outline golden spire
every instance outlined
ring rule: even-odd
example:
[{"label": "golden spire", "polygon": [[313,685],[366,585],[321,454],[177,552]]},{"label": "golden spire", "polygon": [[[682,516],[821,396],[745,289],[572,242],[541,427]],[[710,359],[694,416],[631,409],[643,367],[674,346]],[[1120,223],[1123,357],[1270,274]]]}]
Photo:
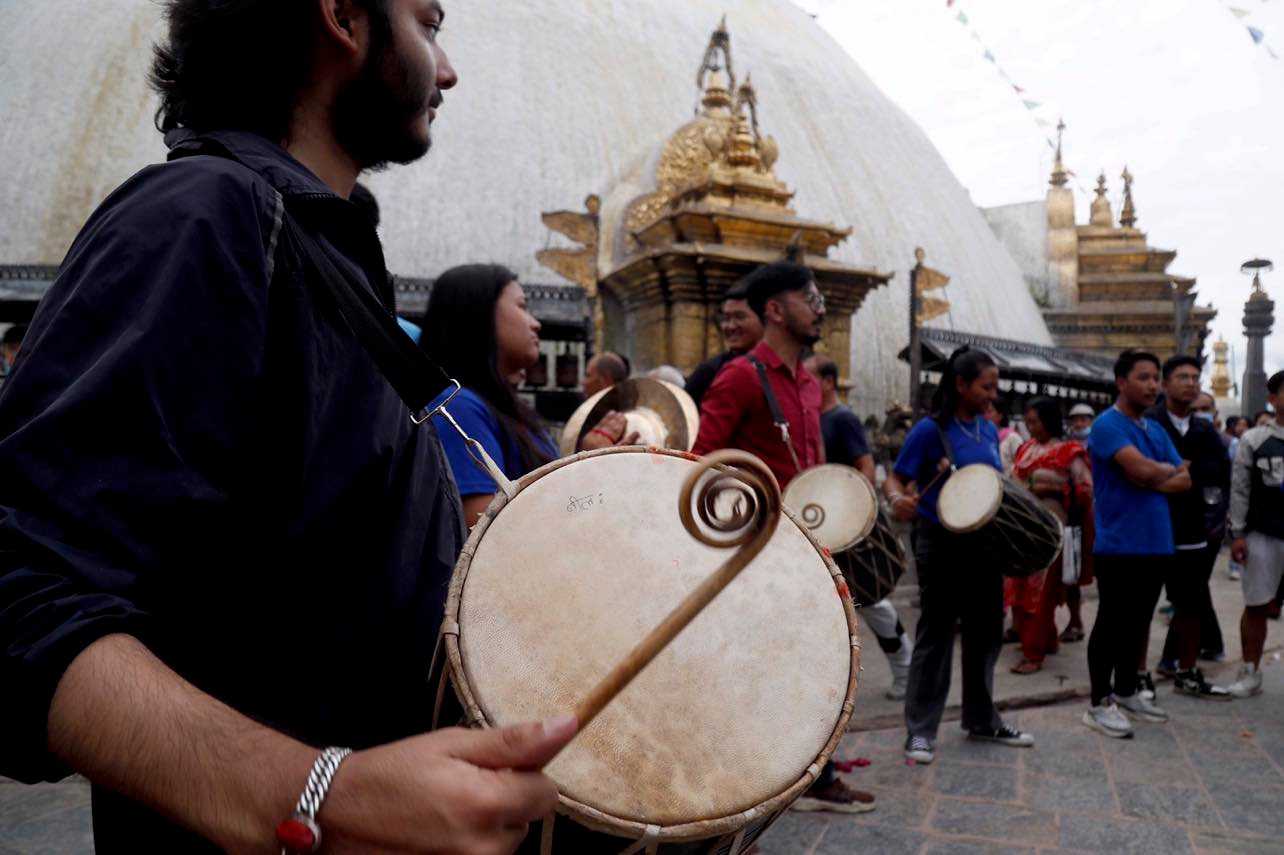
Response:
[{"label": "golden spire", "polygon": [[732,93],[735,89],[736,83],[732,62],[730,36],[725,14],[718,27],[712,34],[701,63],[696,82],[697,86],[703,93],[701,104],[706,115],[721,113],[725,115],[733,106]]},{"label": "golden spire", "polygon": [[1094,226],[1110,227],[1114,226],[1113,216],[1107,195],[1106,179],[1103,170],[1098,176],[1096,192],[1096,198],[1092,201],[1090,211],[1090,224]]},{"label": "golden spire", "polygon": [[1214,397],[1219,399],[1228,397],[1233,384],[1228,369],[1228,344],[1220,336],[1218,341],[1213,344],[1214,358],[1214,364],[1211,381],[1211,390]]},{"label": "golden spire", "polygon": [[1124,199],[1120,217],[1120,225],[1125,228],[1133,228],[1136,222],[1136,214],[1132,196],[1132,186],[1133,178],[1126,165],[1121,176],[1124,182]]},{"label": "golden spire", "polygon": [[1063,133],[1066,128],[1063,119],[1059,119],[1057,130],[1057,141],[1054,166],[1051,177],[1049,182],[1051,186],[1058,187],[1064,187],[1067,183],[1070,173],[1064,167],[1062,159],[1062,139]]}]

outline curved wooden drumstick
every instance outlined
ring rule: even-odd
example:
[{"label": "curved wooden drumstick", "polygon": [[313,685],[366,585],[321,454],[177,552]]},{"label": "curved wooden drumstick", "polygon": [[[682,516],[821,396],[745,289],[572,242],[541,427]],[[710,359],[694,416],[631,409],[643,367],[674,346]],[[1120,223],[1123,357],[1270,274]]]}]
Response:
[{"label": "curved wooden drumstick", "polygon": [[[721,548],[737,548],[736,552],[689,594],[604,678],[594,687],[574,711],[581,733],[609,702],[614,698],[760,553],[774,533],[781,515],[781,493],[772,473],[758,458],[740,451],[720,451],[705,457],[684,483],[679,500],[679,515],[687,532],[704,544]],[[721,503],[721,511],[728,517],[720,518],[719,497],[729,493],[735,496]],[[722,538],[709,535],[709,529],[727,536]]]}]

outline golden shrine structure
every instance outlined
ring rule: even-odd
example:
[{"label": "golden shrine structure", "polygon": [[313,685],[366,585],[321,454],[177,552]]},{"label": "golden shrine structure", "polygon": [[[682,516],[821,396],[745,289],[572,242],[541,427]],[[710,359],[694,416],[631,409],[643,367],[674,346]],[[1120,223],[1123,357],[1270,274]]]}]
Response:
[{"label": "golden shrine structure", "polygon": [[1076,224],[1073,192],[1066,186],[1069,175],[1062,162],[1061,134],[1066,126],[1061,122],[1046,204],[1047,224],[1048,306],[1042,311],[1049,330],[1060,346],[1113,357],[1126,348],[1140,348],[1156,353],[1162,360],[1179,352],[1202,356],[1209,324],[1216,315],[1214,308],[1195,306],[1195,279],[1167,272],[1177,252],[1149,246],[1146,233],[1136,228],[1137,215],[1132,192],[1133,175],[1124,167],[1122,208],[1116,224],[1108,196],[1105,173],[1099,175],[1087,225]]},{"label": "golden shrine structure", "polygon": [[828,308],[824,338],[815,348],[837,361],[844,384],[851,378],[851,318],[870,291],[888,283],[892,274],[843,264],[828,257],[830,250],[851,236],[851,229],[801,218],[792,206],[794,193],[774,174],[780,152],[777,142],[760,129],[756,92],[748,75],[739,83],[733,68],[730,36],[724,19],[711,38],[696,77],[699,104],[695,118],[678,128],[646,165],[641,186],[625,183],[588,197],[584,212],[558,211],[542,214],[545,225],[575,242],[579,247],[545,249],[536,254],[540,263],[582,287],[589,302],[594,350],[612,349],[628,356],[638,371],[669,363],[685,373],[723,348],[715,322],[723,295],[730,285],[760,265],[788,257],[812,269]]}]

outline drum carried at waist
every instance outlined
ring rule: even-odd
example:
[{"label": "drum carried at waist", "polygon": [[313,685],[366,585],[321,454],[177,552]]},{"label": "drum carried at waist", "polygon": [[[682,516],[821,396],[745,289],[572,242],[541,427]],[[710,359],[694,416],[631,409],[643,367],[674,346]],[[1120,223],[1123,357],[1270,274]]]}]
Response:
[{"label": "drum carried at waist", "polygon": [[879,504],[876,490],[861,473],[852,467],[838,464],[825,464],[803,471],[791,481],[783,496],[784,505],[795,513],[820,544],[828,549],[845,578],[855,605],[870,605],[892,594],[906,568],[906,557],[901,543],[892,528],[890,520]]},{"label": "drum carried at waist", "polygon": [[956,470],[941,488],[937,503],[938,519],[947,530],[967,537],[981,553],[994,561],[1005,575],[1020,578],[1040,572],[1050,566],[1062,548],[1062,523],[1039,499],[1015,481],[986,464],[972,464]]},{"label": "drum carried at waist", "polygon": [[[545,770],[560,788],[558,815],[533,826],[523,852],[742,852],[810,785],[835,748],[852,713],[859,663],[856,618],[837,569],[807,532],[786,511],[751,562],[599,713]],[[510,496],[501,492],[473,530],[452,577],[443,631],[450,683],[468,725],[497,726],[546,718],[570,710],[688,596],[726,559],[727,528],[718,525],[719,511],[744,518],[746,501],[719,496],[729,471],[680,452],[615,447],[558,460],[521,479]],[[676,501],[690,483],[703,484],[681,515]],[[439,713],[448,688],[444,674],[437,685]]]}]

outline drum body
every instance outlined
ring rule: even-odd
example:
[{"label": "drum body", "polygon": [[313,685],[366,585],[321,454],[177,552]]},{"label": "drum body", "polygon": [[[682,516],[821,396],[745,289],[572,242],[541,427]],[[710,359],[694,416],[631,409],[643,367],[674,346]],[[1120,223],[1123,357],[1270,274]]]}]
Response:
[{"label": "drum body", "polygon": [[851,548],[832,557],[846,578],[854,604],[858,606],[869,606],[891,595],[906,569],[907,561],[903,544],[892,528],[891,521],[881,507],[877,512],[875,523],[868,536]]},{"label": "drum body", "polygon": [[[787,512],[761,554],[545,769],[560,791],[558,814],[533,827],[523,852],[741,852],[808,787],[837,744],[852,712],[859,662],[855,615],[841,575],[814,540]],[[700,464],[684,452],[613,448],[558,460],[521,479],[512,498],[500,494],[473,530],[452,577],[443,629],[449,674],[467,725],[504,725],[566,713],[676,605],[730,554],[698,542],[681,526],[677,504],[682,483]]]},{"label": "drum body", "polygon": [[795,513],[821,546],[835,553],[847,550],[869,535],[876,521],[878,505],[876,492],[867,479],[853,467],[836,464],[824,464],[803,471],[791,480],[782,497],[783,504]]},{"label": "drum body", "polygon": [[1062,547],[1062,523],[1041,501],[1019,484],[986,464],[974,464],[958,469],[942,487],[938,500],[938,515],[943,526],[954,533],[966,536],[981,554],[992,556],[1004,574],[1018,578],[1038,573],[1051,565]]},{"label": "drum body", "polygon": [[906,566],[904,550],[879,505],[875,489],[861,473],[852,467],[836,464],[826,464],[803,471],[790,482],[783,496],[784,505],[793,511],[821,546],[829,550],[847,582],[855,606],[870,605],[890,594],[903,574]]}]

